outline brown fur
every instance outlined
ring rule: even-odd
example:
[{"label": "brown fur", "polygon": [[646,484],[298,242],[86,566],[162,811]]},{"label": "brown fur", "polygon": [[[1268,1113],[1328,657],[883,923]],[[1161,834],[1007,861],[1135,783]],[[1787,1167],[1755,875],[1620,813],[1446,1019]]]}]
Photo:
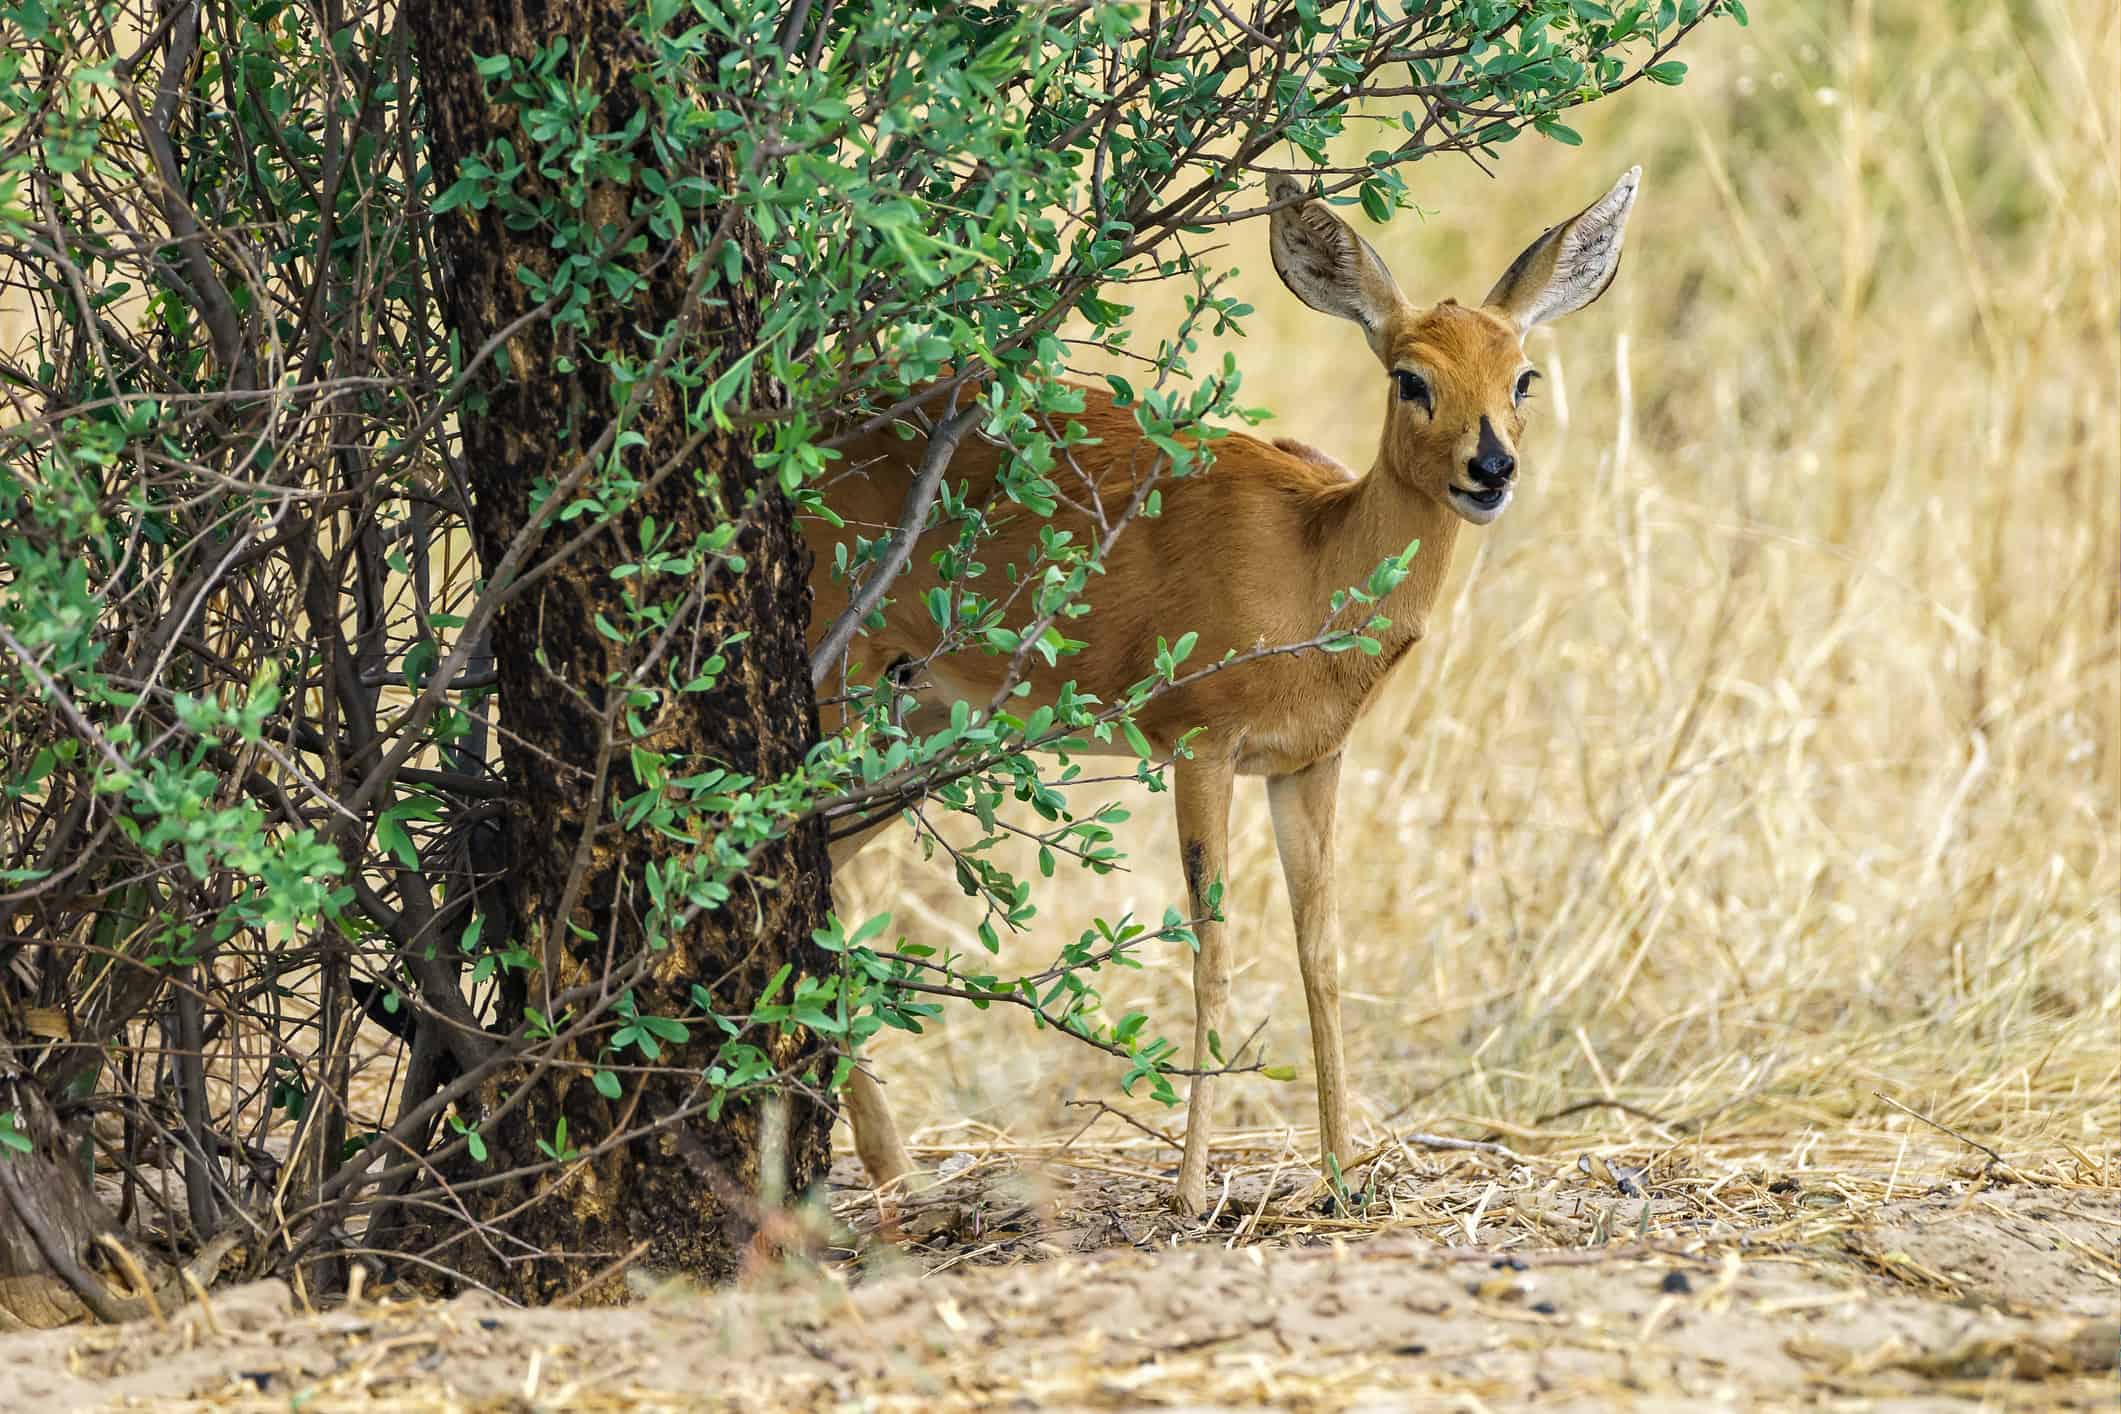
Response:
[{"label": "brown fur", "polygon": [[[1523,423],[1509,396],[1522,360],[1515,331],[1492,315],[1447,302],[1428,311],[1409,311],[1389,338],[1394,365],[1421,369],[1436,389],[1436,417],[1398,399],[1389,378],[1378,378],[1387,427],[1375,469],[1353,480],[1337,462],[1232,433],[1215,442],[1215,464],[1205,475],[1164,483],[1162,516],[1140,518],[1121,534],[1086,594],[1091,613],[1066,627],[1088,647],[1052,668],[1033,660],[1031,705],[1048,700],[1067,679],[1108,702],[1147,673],[1155,638],[1200,633],[1188,669],[1215,662],[1226,652],[1301,642],[1321,631],[1335,591],[1363,583],[1382,558],[1420,540],[1412,572],[1385,604],[1384,661],[1423,635],[1461,523],[1443,493],[1472,452],[1482,412],[1514,443]],[[1244,774],[1287,774],[1338,750],[1382,681],[1381,661],[1361,654],[1307,654],[1266,659],[1213,676],[1152,703],[1140,725],[1160,752],[1198,726],[1197,749],[1226,752]],[[814,521],[804,527],[815,555],[813,620],[827,624],[846,606],[848,586],[834,578],[835,546],[893,523],[926,441],[900,439],[886,432],[849,448],[849,464],[866,470],[843,480],[830,498],[845,528]],[[1118,516],[1135,488],[1140,445],[1133,417],[1102,390],[1085,388],[1081,423],[1094,440],[1053,476],[1070,500],[1087,506],[1091,487],[1109,516]],[[925,659],[937,639],[923,599],[940,580],[931,558],[957,531],[929,531],[893,589],[883,629],[857,642],[852,677],[865,681],[899,658]],[[1044,521],[994,495],[999,449],[974,440],[960,451],[949,472],[974,504],[997,504],[995,535],[979,556],[993,570],[977,587],[990,594],[1006,592],[998,566],[1027,561]],[[1009,660],[973,650],[936,660],[928,676],[936,699],[988,703],[1001,685]],[[1092,516],[1064,505],[1050,523],[1085,537],[1099,533]]]},{"label": "brown fur", "polygon": [[1277,437],[1270,444],[1276,449],[1303,460],[1333,471],[1344,479],[1353,480],[1358,474],[1320,449],[1295,438]]},{"label": "brown fur", "polygon": [[[1234,433],[1216,444],[1215,466],[1203,476],[1164,484],[1162,516],[1138,519],[1121,534],[1085,594],[1091,613],[1066,627],[1088,647],[1051,670],[1035,659],[1029,672],[1034,702],[1048,700],[1067,678],[1109,702],[1147,672],[1156,638],[1200,632],[1188,668],[1215,662],[1226,651],[1297,642],[1313,637],[1326,620],[1332,591],[1363,581],[1379,560],[1417,538],[1424,542],[1415,572],[1387,608],[1397,635],[1419,635],[1455,533],[1455,515],[1425,497],[1410,498],[1381,482],[1348,480],[1337,471]],[[1265,660],[1212,677],[1151,704],[1140,725],[1161,752],[1195,725],[1239,753],[1259,753],[1255,771],[1291,770],[1336,747],[1372,685],[1321,717],[1319,693],[1347,700],[1342,658],[1314,654]],[[900,512],[905,482],[925,443],[877,438],[854,454],[877,459],[866,477],[850,481],[831,503],[851,527],[806,526],[816,555],[814,621],[829,622],[846,604],[847,587],[831,576],[835,543],[852,539],[857,525],[887,524]],[[899,657],[925,658],[937,637],[923,600],[939,581],[930,557],[936,545],[955,537],[955,526],[917,541],[913,561],[894,586],[883,629],[856,645],[862,679]],[[1134,492],[1135,424],[1103,391],[1087,389],[1082,424],[1100,444],[1079,449],[1075,460],[1114,517]],[[960,695],[983,706],[1000,686],[1008,659],[969,651],[936,661],[930,675],[945,702]],[[998,566],[1027,561],[1043,521],[1003,500],[994,537],[979,558],[994,569],[977,587],[992,595],[1007,592]],[[975,504],[992,501],[997,451],[977,444],[961,452],[951,471]],[[1099,533],[1093,518],[1065,507],[1051,521],[1081,537]],[[1084,499],[1066,471],[1055,477],[1078,502]]]}]

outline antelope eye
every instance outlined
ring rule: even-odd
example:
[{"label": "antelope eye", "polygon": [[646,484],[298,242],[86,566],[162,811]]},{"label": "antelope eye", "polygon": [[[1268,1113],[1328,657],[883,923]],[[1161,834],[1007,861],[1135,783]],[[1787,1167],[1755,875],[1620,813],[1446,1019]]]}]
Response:
[{"label": "antelope eye", "polygon": [[1432,397],[1428,384],[1416,373],[1405,370],[1395,370],[1393,375],[1397,386],[1398,397],[1403,401],[1419,403],[1425,410],[1433,411]]},{"label": "antelope eye", "polygon": [[1530,393],[1533,381],[1541,376],[1536,370],[1526,370],[1519,375],[1515,387],[1513,401],[1521,404]]}]

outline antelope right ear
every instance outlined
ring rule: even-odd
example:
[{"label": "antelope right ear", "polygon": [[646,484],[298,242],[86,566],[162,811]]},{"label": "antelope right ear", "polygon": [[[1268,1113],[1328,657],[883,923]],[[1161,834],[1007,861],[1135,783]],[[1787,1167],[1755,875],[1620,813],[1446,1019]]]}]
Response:
[{"label": "antelope right ear", "polygon": [[1522,331],[1582,308],[1597,299],[1610,286],[1619,266],[1626,223],[1636,195],[1640,177],[1640,166],[1629,169],[1604,196],[1570,219],[1548,229],[1519,255],[1483,301]]},{"label": "antelope right ear", "polygon": [[[1270,218],[1270,252],[1277,273],[1292,292],[1311,308],[1360,324],[1374,350],[1382,353],[1381,341],[1387,319],[1405,303],[1394,278],[1374,248],[1336,215],[1316,201],[1304,200],[1273,212]],[[1268,178],[1268,195],[1279,203],[1304,197],[1304,187],[1287,175],[1277,174]]]}]

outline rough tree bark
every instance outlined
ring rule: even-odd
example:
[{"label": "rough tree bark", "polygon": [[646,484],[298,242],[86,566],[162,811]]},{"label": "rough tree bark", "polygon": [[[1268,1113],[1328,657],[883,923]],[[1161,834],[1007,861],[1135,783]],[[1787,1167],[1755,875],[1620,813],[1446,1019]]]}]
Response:
[{"label": "rough tree bark", "polygon": [[[0,1150],[0,1332],[21,1327],[48,1328],[91,1317],[107,1322],[134,1320],[179,1306],[188,1296],[187,1281],[121,1230],[92,1188],[77,1152],[81,1136],[61,1125],[37,1079],[19,1066],[18,1016],[0,1014],[0,1049],[0,1110],[12,1111],[29,1151]],[[209,1285],[239,1239],[230,1231],[206,1240],[186,1266],[190,1281]]]},{"label": "rough tree bark", "polygon": [[[650,724],[650,748],[770,779],[797,766],[817,731],[805,657],[807,557],[786,498],[756,468],[743,434],[713,434],[668,476],[501,611],[492,634],[511,809],[512,898],[517,936],[543,963],[529,995],[505,999],[498,1026],[518,1024],[526,1001],[594,981],[610,962],[640,955],[644,867],[676,846],[653,833],[619,833],[608,802],[638,791],[623,748],[612,755],[602,791],[592,790],[607,719],[605,685],[633,653],[597,632],[596,616],[625,621],[615,566],[639,559],[641,517],[651,515],[682,546],[719,523],[741,519],[744,571],[715,576],[673,651],[683,663],[724,651],[729,667],[713,692],[666,696]],[[700,1115],[650,1128],[701,1095],[699,1073],[720,1037],[695,1024],[689,1044],[667,1049],[665,1070],[625,1077],[621,1098],[606,1102],[589,1083],[595,1040],[577,1051],[583,1066],[503,1070],[477,1092],[482,1114],[531,1090],[487,1135],[488,1161],[447,1171],[453,1182],[535,1165],[563,1115],[573,1147],[586,1151],[622,1126],[651,1133],[588,1161],[459,1192],[481,1235],[448,1216],[422,1219],[408,1247],[521,1300],[551,1300],[643,1246],[642,1264],[712,1279],[732,1273],[759,1219],[750,1199],[764,1189],[799,1193],[824,1173],[832,1112],[800,1097],[789,1104],[782,1175],[762,1175],[761,1108],[734,1103],[713,1123]],[[564,334],[533,318],[507,337],[507,368],[483,413],[463,418],[463,457],[474,496],[475,537],[488,575],[529,517],[533,479],[557,480],[608,427],[615,399],[597,351],[651,358],[651,337],[683,312],[701,233],[630,260],[649,288],[630,305],[593,307],[588,333]],[[474,58],[505,53],[527,58],[564,35],[570,80],[602,96],[596,129],[622,131],[638,102],[631,80],[646,60],[629,22],[637,0],[458,0],[410,8],[438,192],[450,186],[460,162],[498,136],[534,153],[516,109],[487,101]],[[684,1014],[695,982],[711,986],[725,1011],[742,1012],[781,963],[823,971],[810,937],[829,904],[822,833],[806,827],[759,854],[754,887],[671,942],[634,990],[642,1014]],[[448,270],[445,316],[469,352],[537,306],[518,269],[551,270],[547,231],[512,231],[494,214],[460,206],[435,221]],[[746,278],[700,313],[691,348],[728,361],[750,346],[759,326],[758,243],[739,230]],[[699,435],[668,387],[650,395],[631,426],[646,439],[624,456],[643,481]],[[831,1066],[816,1038],[792,1033],[773,1057],[782,1067]],[[572,871],[587,861],[569,918],[557,918]],[[623,220],[628,191],[600,192],[613,221]],[[582,528],[579,520],[545,537],[546,553]],[[590,1298],[616,1299],[621,1288],[609,1281]]]},{"label": "rough tree bark", "polygon": [[[182,1300],[184,1291],[149,1247],[124,1231],[93,1186],[83,1159],[91,1118],[76,1105],[68,1122],[61,1122],[66,1097],[88,1094],[109,1053],[159,991],[160,973],[118,954],[113,945],[140,917],[147,886],[133,883],[110,891],[90,938],[104,953],[90,976],[55,961],[34,972],[26,963],[26,938],[62,933],[61,912],[45,901],[24,911],[36,920],[17,934],[11,921],[0,922],[0,969],[0,1112],[10,1112],[29,1150],[0,1145],[0,1328],[57,1326],[85,1318],[130,1319],[148,1313],[147,1299],[130,1291],[135,1275],[113,1265],[113,1252],[125,1252],[166,1308],[172,1291]],[[217,1237],[213,1205],[203,1202],[190,1237],[202,1248],[190,1264],[194,1276],[210,1282],[232,1243]]]},{"label": "rough tree bark", "polygon": [[12,1110],[34,1146],[30,1153],[0,1152],[0,1314],[0,1330],[18,1324],[48,1328],[80,1319],[86,1307],[64,1277],[64,1262],[76,1263],[75,1280],[98,1259],[93,1238],[115,1226],[66,1152],[70,1140],[58,1126],[41,1091],[29,1075],[16,1067],[14,1046],[0,1047],[0,1109]]}]

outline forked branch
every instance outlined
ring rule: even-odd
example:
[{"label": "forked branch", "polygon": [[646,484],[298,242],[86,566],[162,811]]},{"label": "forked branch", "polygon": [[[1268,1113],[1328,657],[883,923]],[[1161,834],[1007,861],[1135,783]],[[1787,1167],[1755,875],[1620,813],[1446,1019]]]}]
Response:
[{"label": "forked branch", "polygon": [[950,415],[933,432],[915,477],[908,489],[902,512],[879,562],[812,651],[810,665],[813,688],[821,687],[858,630],[908,563],[960,441],[986,409],[977,402]]}]

